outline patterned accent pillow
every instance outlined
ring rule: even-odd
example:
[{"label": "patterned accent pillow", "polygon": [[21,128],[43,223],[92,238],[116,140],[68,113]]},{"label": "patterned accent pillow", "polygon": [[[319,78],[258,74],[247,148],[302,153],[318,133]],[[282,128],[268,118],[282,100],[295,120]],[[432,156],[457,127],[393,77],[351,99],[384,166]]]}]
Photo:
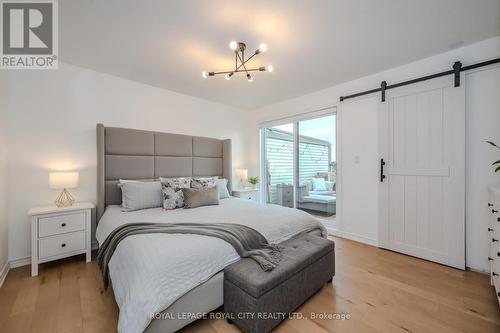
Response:
[{"label": "patterned accent pillow", "polygon": [[184,198],[182,188],[190,188],[191,184],[191,178],[187,177],[183,177],[179,178],[160,178],[162,186],[163,206],[164,209],[169,210],[182,207],[184,206]]},{"label": "patterned accent pillow", "polygon": [[191,188],[201,189],[202,188],[211,188],[216,186],[217,184],[218,176],[213,176],[215,177],[192,178],[191,184]]}]

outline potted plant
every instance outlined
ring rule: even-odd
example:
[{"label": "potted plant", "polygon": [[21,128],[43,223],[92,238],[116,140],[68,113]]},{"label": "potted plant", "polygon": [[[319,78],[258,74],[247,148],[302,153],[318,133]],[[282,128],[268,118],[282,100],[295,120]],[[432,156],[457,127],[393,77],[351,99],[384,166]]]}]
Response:
[{"label": "potted plant", "polygon": [[257,176],[252,176],[248,177],[248,183],[251,184],[253,189],[255,189],[256,186],[259,182],[259,177]]},{"label": "potted plant", "polygon": [[[495,172],[496,172],[500,171],[500,160],[496,160],[496,161],[492,163],[492,166],[496,167],[494,171]],[[500,149],[500,147],[495,144],[494,142],[490,141],[485,141],[489,144],[494,147],[498,149]]]}]

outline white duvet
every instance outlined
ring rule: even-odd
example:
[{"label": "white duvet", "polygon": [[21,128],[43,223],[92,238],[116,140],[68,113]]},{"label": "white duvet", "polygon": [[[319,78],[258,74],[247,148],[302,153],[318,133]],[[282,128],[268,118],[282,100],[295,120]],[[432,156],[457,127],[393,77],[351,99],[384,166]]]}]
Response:
[{"label": "white duvet", "polygon": [[[161,312],[190,290],[203,283],[230,264],[239,260],[239,256],[230,244],[217,238],[198,235],[174,234],[142,234],[128,237],[119,244],[109,263],[110,276],[116,301],[120,309],[118,331],[122,333],[143,332],[150,323],[152,314]],[[271,243],[279,243],[304,231],[319,227],[326,238],[326,230],[313,216],[299,210],[273,205],[265,205],[243,199],[231,198],[221,200],[221,205],[166,211],[161,208],[146,209],[132,212],[122,212],[120,206],[109,206],[99,222],[96,232],[97,241],[102,244],[108,235],[118,226],[129,223],[149,222],[172,223],[234,223],[246,225],[260,232]]]}]

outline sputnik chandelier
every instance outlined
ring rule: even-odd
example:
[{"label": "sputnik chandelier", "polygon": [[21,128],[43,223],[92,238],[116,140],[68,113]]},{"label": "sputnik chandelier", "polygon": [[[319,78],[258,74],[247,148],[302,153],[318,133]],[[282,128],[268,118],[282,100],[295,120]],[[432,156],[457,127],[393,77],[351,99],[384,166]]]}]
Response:
[{"label": "sputnik chandelier", "polygon": [[274,69],[272,65],[263,66],[256,68],[247,68],[247,63],[253,58],[258,55],[267,51],[267,44],[262,43],[256,51],[249,58],[245,59],[246,44],[242,42],[231,41],[229,45],[231,50],[233,50],[235,54],[235,66],[234,70],[227,71],[213,72],[214,71],[208,72],[204,71],[202,74],[203,78],[213,77],[217,75],[225,75],[225,80],[230,80],[232,76],[236,73],[246,73],[247,80],[252,83],[253,79],[251,72],[255,72],[258,71],[262,72],[266,71],[271,73]]}]

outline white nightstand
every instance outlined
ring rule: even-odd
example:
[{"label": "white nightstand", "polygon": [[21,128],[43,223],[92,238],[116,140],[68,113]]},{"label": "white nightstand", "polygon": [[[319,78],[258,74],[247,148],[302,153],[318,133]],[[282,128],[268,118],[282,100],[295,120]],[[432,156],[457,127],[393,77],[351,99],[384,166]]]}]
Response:
[{"label": "white nightstand", "polygon": [[70,207],[59,208],[53,205],[49,206],[37,207],[32,208],[27,212],[31,217],[32,243],[32,276],[38,276],[38,264],[79,254],[86,253],[86,262],[90,262],[91,258],[91,211],[94,207],[94,203],[86,202],[76,203]]},{"label": "white nightstand", "polygon": [[260,197],[260,193],[259,189],[250,189],[247,188],[243,189],[236,189],[232,191],[232,196],[240,198],[252,200],[257,201],[259,201]]}]

